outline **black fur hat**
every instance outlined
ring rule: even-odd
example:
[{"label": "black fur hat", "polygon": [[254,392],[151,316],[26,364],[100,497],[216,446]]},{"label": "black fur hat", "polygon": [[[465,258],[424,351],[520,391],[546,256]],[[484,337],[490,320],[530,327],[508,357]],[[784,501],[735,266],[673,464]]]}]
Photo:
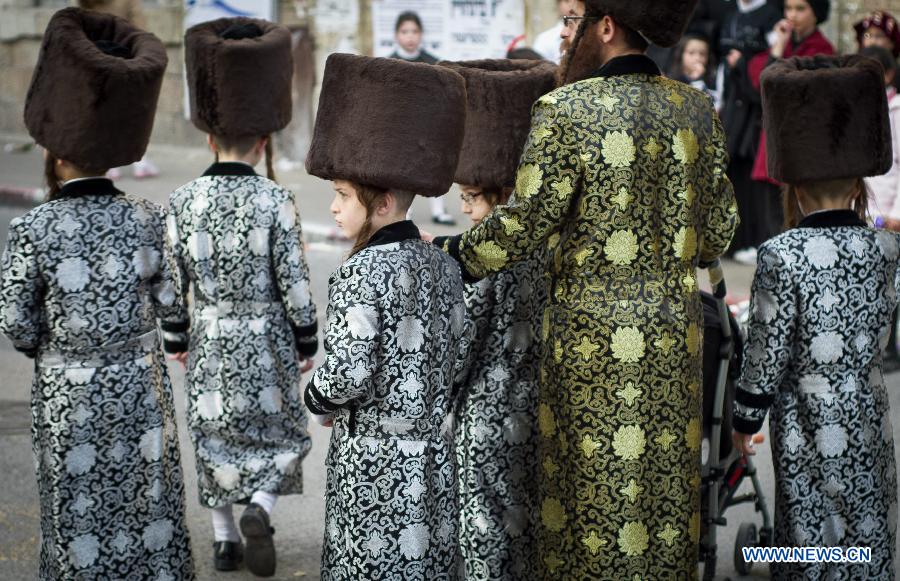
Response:
[{"label": "black fur hat", "polygon": [[290,122],[292,114],[291,88],[293,69],[290,32],[286,28],[264,20],[237,17],[220,19],[192,26],[185,34],[185,58],[191,109],[191,120],[197,128],[207,133],[225,136],[264,136],[284,128]]},{"label": "black fur hat", "polygon": [[375,58],[345,54],[332,54],[327,59],[312,143],[306,161],[307,172],[324,179],[344,179],[368,186],[406,191],[428,197],[444,195],[452,185],[464,134],[466,117],[466,92],[463,77],[448,68],[387,58]]},{"label": "black fur hat", "polygon": [[661,47],[670,47],[677,44],[688,25],[699,0],[585,0],[589,13],[607,15],[641,34],[646,40]]},{"label": "black fur hat", "polygon": [[883,69],[878,62],[860,55],[840,56],[821,56],[799,57],[777,61],[764,70],[761,79],[769,173],[773,178],[789,184],[880,175],[890,170],[893,160],[890,128]]},{"label": "black fur hat", "polygon": [[25,103],[24,120],[30,135],[53,155],[70,162],[83,169],[100,170],[127,165],[141,159],[149,142],[167,59],[165,48],[157,37],[135,27],[123,19],[103,13],[71,7],[55,12],[45,31],[40,52]]},{"label": "black fur hat", "polygon": [[454,179],[457,183],[495,189],[514,185],[517,167],[530,127],[531,109],[536,99],[554,89],[557,66],[545,61],[499,59],[456,62],[443,62],[439,64],[457,72],[465,79],[468,104],[464,141]]}]

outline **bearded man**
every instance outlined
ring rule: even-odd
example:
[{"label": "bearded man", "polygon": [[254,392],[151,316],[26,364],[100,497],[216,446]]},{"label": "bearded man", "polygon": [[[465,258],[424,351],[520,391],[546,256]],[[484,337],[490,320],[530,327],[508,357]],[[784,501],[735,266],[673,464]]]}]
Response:
[{"label": "bearded man", "polygon": [[463,235],[434,241],[458,259],[468,280],[479,279],[538,253],[549,252],[550,303],[544,313],[542,379],[538,419],[541,441],[540,560],[544,579],[679,580],[696,578],[700,524],[701,340],[702,316],[696,272],[699,263],[715,259],[727,248],[737,223],[733,190],[726,176],[727,158],[724,133],[709,98],[688,86],[664,78],[645,53],[649,42],[668,47],[678,42],[697,0],[589,0],[576,3],[571,23],[577,24],[560,73],[561,87],[541,98],[534,107],[530,134],[519,166],[513,199]]}]

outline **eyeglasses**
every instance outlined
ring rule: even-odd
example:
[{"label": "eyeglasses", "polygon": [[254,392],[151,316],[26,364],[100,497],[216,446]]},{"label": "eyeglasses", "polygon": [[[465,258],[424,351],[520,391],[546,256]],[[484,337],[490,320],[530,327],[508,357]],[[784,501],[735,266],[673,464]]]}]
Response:
[{"label": "eyeglasses", "polygon": [[591,21],[597,19],[596,17],[586,16],[578,16],[568,15],[562,17],[562,22],[565,27],[570,28],[575,23],[580,23],[580,21],[585,20]]},{"label": "eyeglasses", "polygon": [[481,193],[475,193],[471,194],[465,193],[461,193],[460,196],[461,199],[464,204],[471,205],[475,202],[476,199],[482,195]]}]

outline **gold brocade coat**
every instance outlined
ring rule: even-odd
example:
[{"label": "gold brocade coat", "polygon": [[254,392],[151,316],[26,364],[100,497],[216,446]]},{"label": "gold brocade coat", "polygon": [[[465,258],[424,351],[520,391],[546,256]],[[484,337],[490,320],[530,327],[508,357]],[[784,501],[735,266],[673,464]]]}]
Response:
[{"label": "gold brocade coat", "polygon": [[537,101],[511,204],[496,209],[481,225],[447,242],[445,248],[459,260],[469,278],[479,278],[503,269],[545,247],[551,252],[549,304],[544,313],[541,382],[538,412],[540,451],[539,559],[545,579],[682,580],[696,577],[700,521],[701,359],[702,314],[695,272],[699,261],[717,258],[727,247],[738,222],[733,190],[725,174],[727,163],[724,133],[708,97],[688,86],[663,78],[646,56],[629,56],[611,60],[596,76],[553,91]]}]

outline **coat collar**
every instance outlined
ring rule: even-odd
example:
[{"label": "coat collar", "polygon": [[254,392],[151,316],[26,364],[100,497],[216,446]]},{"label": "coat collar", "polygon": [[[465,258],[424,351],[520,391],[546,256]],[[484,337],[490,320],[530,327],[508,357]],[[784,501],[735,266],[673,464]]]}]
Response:
[{"label": "coat collar", "polygon": [[258,175],[250,164],[239,162],[216,162],[209,167],[202,176],[256,176]]},{"label": "coat collar", "polygon": [[124,195],[124,193],[116,188],[110,179],[103,177],[96,177],[92,178],[82,178],[68,181],[60,188],[59,198],[67,197],[74,198],[89,195]]},{"label": "coat collar", "polygon": [[605,78],[624,75],[635,74],[641,74],[655,76],[661,76],[659,68],[654,61],[644,54],[632,54],[613,58],[597,70],[590,78]]},{"label": "coat collar", "polygon": [[421,235],[419,230],[412,221],[407,220],[390,224],[380,229],[372,235],[365,247],[367,248],[375,246],[400,242],[412,239],[421,239]]},{"label": "coat collar", "polygon": [[830,210],[815,212],[807,216],[798,224],[798,228],[829,228],[853,226],[866,227],[867,225],[854,211],[847,209],[840,210]]}]

